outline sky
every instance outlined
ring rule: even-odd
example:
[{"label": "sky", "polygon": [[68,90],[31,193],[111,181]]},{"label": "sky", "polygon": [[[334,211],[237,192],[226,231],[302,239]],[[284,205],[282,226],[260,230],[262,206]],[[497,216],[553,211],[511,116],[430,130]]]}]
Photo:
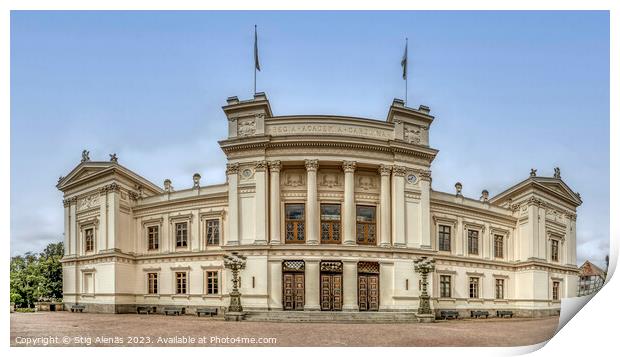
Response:
[{"label": "sky", "polygon": [[169,177],[176,189],[191,187],[193,173],[201,173],[203,185],[225,182],[225,157],[216,142],[227,136],[227,120],[221,109],[229,95],[249,100],[253,93],[253,26],[258,25],[260,65],[257,90],[267,93],[274,115],[325,114],[356,116],[384,120],[393,98],[404,98],[405,87],[400,66],[406,36],[409,40],[409,106],[428,105],[435,118],[430,131],[430,145],[440,151],[432,166],[432,189],[452,193],[457,180],[463,184],[463,195],[477,199],[484,188],[493,196],[527,177],[531,168],[537,168],[539,176],[553,176],[553,167],[560,166],[563,180],[585,201],[577,210],[577,263],[588,259],[602,267],[609,248],[609,12],[553,11],[549,12],[441,11],[359,12],[220,12],[208,11],[186,12],[36,12],[12,11],[11,20],[11,255],[40,250],[51,242],[63,241],[62,193],[54,187],[60,175],[64,176],[79,163],[82,149],[89,149],[92,161],[109,160],[109,153],[117,153],[120,163],[160,186]]}]

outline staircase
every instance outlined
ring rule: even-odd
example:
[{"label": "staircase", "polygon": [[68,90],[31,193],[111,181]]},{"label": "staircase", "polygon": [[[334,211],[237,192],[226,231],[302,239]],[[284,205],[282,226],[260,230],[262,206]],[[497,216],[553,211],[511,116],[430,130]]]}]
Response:
[{"label": "staircase", "polygon": [[252,311],[248,311],[244,321],[277,322],[317,322],[324,323],[328,322],[339,323],[414,323],[419,322],[414,312],[352,312],[330,311]]}]

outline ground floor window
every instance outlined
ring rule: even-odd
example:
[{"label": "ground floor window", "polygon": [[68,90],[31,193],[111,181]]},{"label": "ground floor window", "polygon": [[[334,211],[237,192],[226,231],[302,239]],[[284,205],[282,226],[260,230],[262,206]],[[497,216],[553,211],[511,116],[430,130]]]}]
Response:
[{"label": "ground floor window", "polygon": [[552,299],[557,301],[559,298],[560,282],[556,281],[554,281],[552,287]]},{"label": "ground floor window", "polygon": [[469,297],[472,298],[479,298],[479,278],[477,277],[470,277],[469,280]]},{"label": "ground floor window", "polygon": [[93,294],[94,292],[94,273],[90,272],[88,273],[84,273],[83,276],[83,283],[82,292],[86,294]]},{"label": "ground floor window", "polygon": [[148,294],[158,294],[158,273],[148,273],[147,277],[148,283]]},{"label": "ground floor window", "polygon": [[219,276],[218,271],[207,271],[206,274],[206,294],[218,294],[219,292]]},{"label": "ground floor window", "polygon": [[504,299],[504,279],[496,279],[495,288],[495,298],[498,299]]},{"label": "ground floor window", "polygon": [[187,272],[176,272],[175,276],[176,280],[176,294],[187,294]]},{"label": "ground floor window", "polygon": [[447,275],[441,275],[440,278],[440,297],[445,298],[450,298],[451,296],[451,276]]}]

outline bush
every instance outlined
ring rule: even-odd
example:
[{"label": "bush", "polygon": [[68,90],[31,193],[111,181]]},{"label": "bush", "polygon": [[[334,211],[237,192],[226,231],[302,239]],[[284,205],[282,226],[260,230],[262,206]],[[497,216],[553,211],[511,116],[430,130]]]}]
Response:
[{"label": "bush", "polygon": [[31,313],[35,312],[35,309],[33,308],[17,308],[16,307],[15,312],[27,313]]}]

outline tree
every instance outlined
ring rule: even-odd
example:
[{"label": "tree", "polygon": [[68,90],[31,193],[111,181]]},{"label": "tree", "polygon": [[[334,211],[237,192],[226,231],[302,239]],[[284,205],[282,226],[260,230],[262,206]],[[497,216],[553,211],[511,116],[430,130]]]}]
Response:
[{"label": "tree", "polygon": [[40,254],[35,254],[28,252],[21,256],[19,255],[11,258],[10,271],[10,300],[18,307],[33,307],[34,303],[38,301],[46,301],[62,299],[62,265],[60,261],[64,253],[63,242],[58,243],[50,243]]}]

